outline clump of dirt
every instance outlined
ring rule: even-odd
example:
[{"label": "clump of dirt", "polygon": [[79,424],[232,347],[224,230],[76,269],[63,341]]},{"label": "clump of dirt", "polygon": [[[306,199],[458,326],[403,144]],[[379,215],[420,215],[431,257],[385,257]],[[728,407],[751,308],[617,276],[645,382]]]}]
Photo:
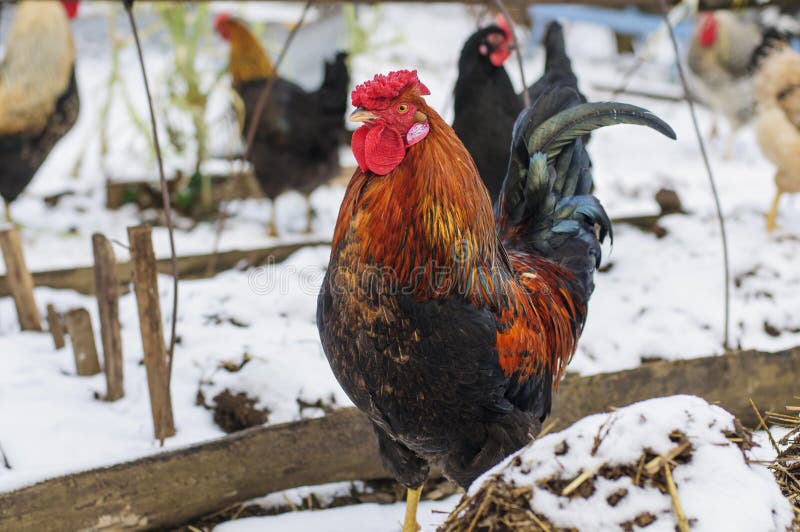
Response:
[{"label": "clump of dirt", "polygon": [[256,408],[257,399],[251,398],[242,392],[235,394],[227,389],[217,394],[213,399],[214,421],[221,429],[227,433],[235,432],[266,423],[270,412],[268,408]]},{"label": "clump of dirt", "polygon": [[662,214],[685,213],[680,199],[676,191],[672,190],[673,189],[661,188],[655,195],[655,199],[659,206]]}]

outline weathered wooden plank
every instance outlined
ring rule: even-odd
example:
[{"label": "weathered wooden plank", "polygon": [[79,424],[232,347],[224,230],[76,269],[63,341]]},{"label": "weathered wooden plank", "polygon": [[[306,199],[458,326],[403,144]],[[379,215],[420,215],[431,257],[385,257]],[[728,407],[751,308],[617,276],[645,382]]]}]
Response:
[{"label": "weathered wooden plank", "polygon": [[[257,427],[221,439],[119,465],[57,478],[0,495],[0,530],[41,531],[52,530],[97,529],[104,526],[118,531],[170,526],[219,510],[235,502],[290,488],[339,481],[380,478],[386,476],[381,467],[369,421],[358,411],[349,407],[322,418],[268,427]],[[556,431],[585,416],[648,398],[684,393],[698,395],[731,411],[751,427],[757,423],[748,401],[751,397],[762,409],[780,409],[797,394],[800,371],[800,347],[776,353],[748,352],[669,362],[653,362],[628,371],[584,377],[567,376],[556,395],[552,417]]]},{"label": "weathered wooden plank", "polygon": [[239,501],[295,486],[361,478],[387,477],[380,466],[372,430],[361,413],[353,409],[345,409],[322,418],[264,428],[254,428],[211,442],[111,467],[54,479],[0,496],[0,530],[28,531],[71,530],[133,530],[166,526],[179,523]]},{"label": "weathered wooden plank", "polygon": [[[207,267],[212,260],[213,254],[190,255],[178,258],[179,277],[183,280],[206,278],[238,266],[250,267],[281,262],[297,250],[309,246],[330,245],[330,241],[317,240],[248,250],[232,250],[217,253],[215,267],[210,273]],[[94,295],[95,289],[94,270],[92,266],[37,272],[32,273],[35,286],[45,286],[58,289],[71,289],[87,295]],[[117,275],[121,284],[126,285],[131,281],[130,262],[121,262],[116,265]],[[159,274],[171,275],[170,259],[159,259],[157,263]],[[0,276],[0,297],[10,295],[7,276]]]}]

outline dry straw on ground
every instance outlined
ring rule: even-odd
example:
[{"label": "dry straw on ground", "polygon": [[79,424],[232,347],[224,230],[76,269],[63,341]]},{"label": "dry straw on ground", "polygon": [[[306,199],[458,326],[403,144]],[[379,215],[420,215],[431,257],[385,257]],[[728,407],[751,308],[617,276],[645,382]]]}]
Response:
[{"label": "dry straw on ground", "polygon": [[[576,529],[558,527],[544,515],[535,511],[536,505],[531,503],[534,491],[531,486],[517,486],[503,478],[502,473],[485,481],[477,492],[466,495],[440,528],[439,532],[485,532],[526,531],[571,532]],[[672,470],[691,461],[694,452],[685,434],[675,430],[669,436],[674,445],[669,452],[659,455],[644,450],[637,462],[623,465],[604,465],[595,471],[585,471],[573,478],[550,478],[539,481],[537,486],[564,498],[565,503],[578,498],[589,498],[595,493],[595,481],[600,477],[615,480],[627,475],[637,488],[654,487],[671,497],[674,514],[680,531],[689,530],[691,520],[686,520],[672,477]],[[644,511],[629,521],[619,523],[621,530],[632,531],[657,521],[656,511],[651,513]],[[725,435],[744,452],[752,445],[749,433],[737,422],[735,431]],[[624,497],[635,496],[622,487],[605,499],[609,507],[615,507]],[[522,461],[517,457],[511,466],[519,467]]]},{"label": "dry straw on ground", "polygon": [[768,412],[766,422],[786,428],[790,431],[776,442],[768,430],[769,438],[777,450],[777,456],[770,466],[783,493],[791,503],[795,514],[795,525],[800,530],[800,414],[800,406],[786,406],[786,413]]}]

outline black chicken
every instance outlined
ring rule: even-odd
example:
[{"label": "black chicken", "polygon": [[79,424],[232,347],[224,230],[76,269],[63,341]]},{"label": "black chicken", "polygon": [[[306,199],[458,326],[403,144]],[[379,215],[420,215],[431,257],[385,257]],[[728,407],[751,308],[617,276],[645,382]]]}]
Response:
[{"label": "black chicken", "polygon": [[454,91],[454,106],[455,116],[452,126],[457,135],[469,152],[475,162],[481,177],[489,192],[492,203],[498,198],[508,164],[513,125],[523,106],[503,65],[513,44],[512,35],[502,19],[498,23],[481,29],[469,37],[463,47],[459,61],[459,74]]},{"label": "black chicken", "polygon": [[[260,119],[249,157],[262,190],[271,201],[286,190],[298,190],[307,196],[318,186],[334,178],[339,169],[338,150],[345,128],[344,117],[347,105],[349,75],[345,61],[348,54],[338,52],[333,62],[326,62],[324,79],[319,89],[313,92],[307,92],[293,82],[279,77],[274,83]],[[248,131],[259,98],[268,80],[274,76],[274,67],[258,41],[243,21],[223,13],[215,22],[216,31],[230,43],[230,66],[234,89],[242,100],[244,111],[244,130]],[[273,204],[270,231],[275,232],[275,209]],[[312,218],[309,203],[309,226]]]},{"label": "black chicken", "polygon": [[[503,64],[510,54],[509,49],[513,44],[511,33],[501,18],[499,24],[486,27],[473,34],[464,45],[459,62],[459,75],[455,89],[455,116],[453,128],[470,153],[488,190],[493,203],[497,200],[508,165],[510,140],[514,122],[524,106],[522,96],[516,94]],[[546,52],[545,70],[541,78],[528,88],[531,103],[535,102],[542,94],[561,87],[571,88],[578,93],[581,103],[586,102],[586,98],[579,92],[577,78],[571,68],[571,62],[566,52],[562,26],[554,20],[548,25],[543,42]]]}]

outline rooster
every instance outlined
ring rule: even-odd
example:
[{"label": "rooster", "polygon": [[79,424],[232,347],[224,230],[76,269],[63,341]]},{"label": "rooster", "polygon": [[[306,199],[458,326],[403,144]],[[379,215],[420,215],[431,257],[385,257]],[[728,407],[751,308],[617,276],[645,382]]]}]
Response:
[{"label": "rooster", "polygon": [[[722,114],[730,124],[731,132],[728,137],[724,153],[727,158],[731,155],[735,133],[753,118],[755,110],[752,72],[749,67],[752,54],[761,41],[759,25],[729,11],[717,11],[702,13],[689,46],[687,61],[692,77],[692,88],[698,98],[704,102],[716,113]],[[712,136],[716,134],[716,123],[712,128]]]},{"label": "rooster", "polygon": [[777,191],[767,217],[767,229],[772,232],[777,226],[776,220],[780,198],[783,193],[800,193],[800,55],[789,46],[784,37],[774,32],[768,31],[756,54],[757,68],[755,91],[757,102],[756,135],[760,146],[765,156],[777,166],[775,181]]},{"label": "rooster", "polygon": [[[504,66],[514,44],[512,35],[505,19],[499,16],[496,24],[479,30],[467,40],[462,50],[459,62],[459,74],[454,92],[455,98],[455,114],[453,128],[470,153],[488,190],[493,203],[497,200],[508,165],[511,136],[514,122],[524,106],[522,96],[516,94]],[[544,93],[556,87],[571,87],[578,93],[583,103],[587,99],[579,92],[577,78],[571,68],[571,62],[566,52],[562,26],[555,20],[548,25],[543,42],[546,52],[546,62],[543,76],[527,89],[532,103]]]},{"label": "rooster", "polygon": [[352,150],[359,165],[348,186],[335,226],[330,262],[318,297],[317,322],[324,351],[336,377],[356,406],[367,414],[376,432],[385,468],[409,489],[404,532],[414,531],[417,500],[432,464],[440,467],[446,476],[466,488],[479,475],[528,442],[549,413],[552,393],[574,351],[585,321],[595,271],[600,261],[602,239],[611,234],[611,223],[599,201],[589,194],[592,178],[581,136],[593,129],[617,123],[645,124],[674,139],[674,132],[661,120],[637,106],[609,103],[581,104],[578,94],[566,87],[548,92],[520,116],[513,129],[510,164],[494,216],[490,198],[469,153],[454,132],[422,98],[430,93],[414,71],[399,71],[362,83],[353,91],[351,120],[365,124],[352,135]]},{"label": "rooster", "polygon": [[10,205],[30,182],[54,146],[71,128],[77,119],[79,111],[79,97],[75,76],[75,49],[69,21],[76,16],[78,2],[56,1],[27,1],[19,3],[13,23],[5,42],[5,56],[0,65],[0,195],[4,199],[6,220],[11,221]]},{"label": "rooster", "polygon": [[[309,206],[308,217],[309,229],[311,221],[311,210],[308,195],[318,186],[328,181],[336,175],[339,169],[338,150],[345,129],[344,116],[346,111],[349,76],[345,60],[347,55],[339,51],[333,61],[326,63],[324,79],[319,89],[308,93],[294,83],[282,78],[276,79],[259,121],[249,158],[261,188],[266,196],[272,200],[285,191],[295,189],[305,194]],[[274,76],[274,67],[258,41],[244,22],[227,14],[216,17],[215,28],[221,37],[230,43],[230,67],[234,89],[240,98],[244,111],[243,127],[249,129],[258,100],[268,80]],[[273,203],[270,232],[275,235],[275,208]]]}]

